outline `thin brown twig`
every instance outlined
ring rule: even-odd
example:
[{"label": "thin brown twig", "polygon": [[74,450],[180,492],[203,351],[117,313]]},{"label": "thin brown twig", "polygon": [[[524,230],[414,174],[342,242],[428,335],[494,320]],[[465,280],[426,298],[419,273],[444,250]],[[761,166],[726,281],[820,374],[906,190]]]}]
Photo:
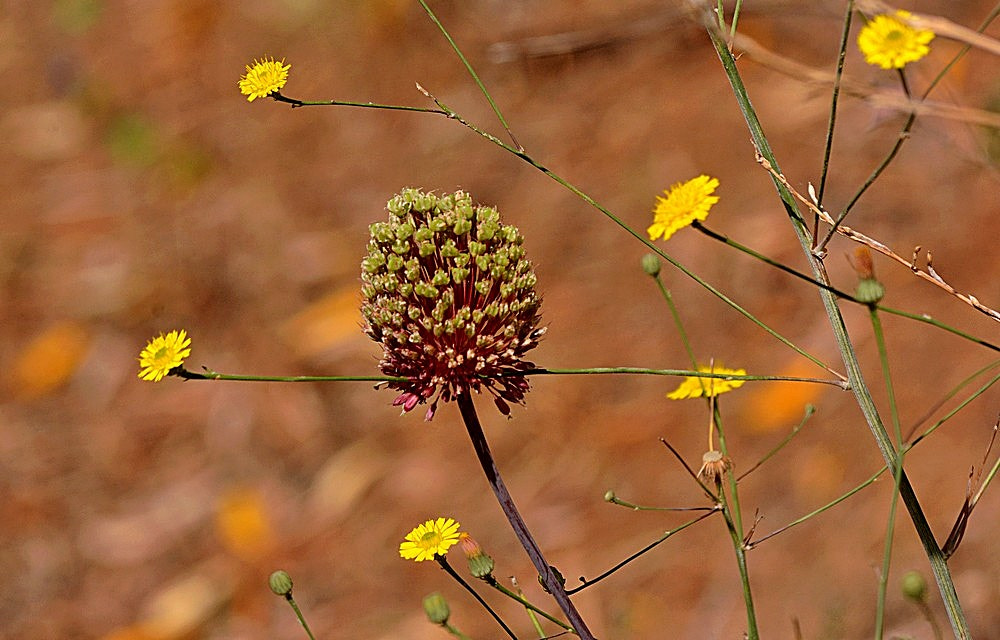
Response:
[{"label": "thin brown twig", "polygon": [[[981,303],[976,296],[960,292],[942,278],[933,267],[931,251],[927,251],[927,270],[919,268],[916,263],[921,247],[916,247],[911,262],[900,256],[884,244],[845,225],[837,225],[836,232],[853,241],[864,245],[904,266],[918,277],[935,285],[966,304],[1000,323],[1000,312]],[[817,206],[808,198],[799,193],[788,181],[782,173],[776,171],[772,166],[758,151],[756,155],[758,163],[786,188],[801,202],[827,224],[833,225],[834,221],[828,212]]]}]

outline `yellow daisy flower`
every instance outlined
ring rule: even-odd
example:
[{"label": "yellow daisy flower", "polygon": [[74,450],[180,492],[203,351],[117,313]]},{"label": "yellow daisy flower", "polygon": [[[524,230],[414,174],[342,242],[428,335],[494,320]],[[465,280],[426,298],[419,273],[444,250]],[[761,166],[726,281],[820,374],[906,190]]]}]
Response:
[{"label": "yellow daisy flower", "polygon": [[141,379],[156,382],[160,380],[172,370],[182,365],[185,358],[189,356],[191,352],[189,347],[192,341],[188,338],[185,330],[174,330],[165,335],[163,334],[150,340],[140,354],[138,360],[142,368],[138,375]]},{"label": "yellow daisy flower", "polygon": [[438,555],[445,555],[450,547],[459,542],[459,523],[451,518],[440,517],[435,520],[429,520],[410,531],[405,537],[405,541],[400,544],[399,553],[402,558],[420,562],[433,559]]},{"label": "yellow daisy flower", "polygon": [[[695,376],[686,377],[677,389],[667,394],[667,398],[675,400],[706,396],[713,397],[744,385],[745,380],[726,380],[722,378],[706,378]],[[746,375],[746,371],[742,369],[737,370],[720,367],[699,366],[698,371],[704,373],[712,373],[724,375]]]},{"label": "yellow daisy flower", "polygon": [[656,240],[662,236],[664,240],[669,239],[676,231],[689,225],[696,220],[705,220],[712,206],[720,199],[712,194],[719,185],[719,180],[705,175],[701,175],[684,183],[677,183],[664,193],[666,197],[658,196],[654,212],[654,223],[646,230],[651,240]]},{"label": "yellow daisy flower", "polygon": [[246,72],[238,82],[241,93],[248,96],[248,101],[252,102],[257,98],[266,97],[277,92],[284,87],[287,81],[290,65],[284,65],[284,59],[277,63],[273,58],[264,58],[254,61],[253,65],[246,65]]},{"label": "yellow daisy flower", "polygon": [[936,37],[933,31],[913,28],[907,24],[906,19],[912,15],[905,10],[897,10],[894,15],[884,14],[876,16],[865,25],[859,33],[857,43],[868,64],[880,66],[884,69],[902,69],[907,63],[917,61],[929,53],[929,43]]}]

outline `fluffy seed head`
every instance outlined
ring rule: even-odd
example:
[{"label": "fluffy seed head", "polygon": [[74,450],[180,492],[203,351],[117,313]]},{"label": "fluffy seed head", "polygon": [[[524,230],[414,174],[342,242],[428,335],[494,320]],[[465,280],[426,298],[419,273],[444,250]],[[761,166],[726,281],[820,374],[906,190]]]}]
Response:
[{"label": "fluffy seed head", "polygon": [[419,404],[430,402],[425,418],[430,421],[439,401],[448,402],[461,393],[485,389],[492,394],[499,410],[507,416],[510,402],[521,403],[529,386],[526,377],[517,374],[534,366],[522,358],[537,342],[545,330],[538,328],[540,299],[535,290],[536,279],[531,262],[524,257],[523,240],[516,227],[502,224],[495,208],[474,205],[469,194],[460,191],[442,196],[406,188],[388,202],[388,221],[371,224],[367,256],[362,261],[362,313],[366,322],[366,333],[384,348],[380,368],[385,375],[407,378],[388,385],[402,392],[393,402],[408,412]]}]

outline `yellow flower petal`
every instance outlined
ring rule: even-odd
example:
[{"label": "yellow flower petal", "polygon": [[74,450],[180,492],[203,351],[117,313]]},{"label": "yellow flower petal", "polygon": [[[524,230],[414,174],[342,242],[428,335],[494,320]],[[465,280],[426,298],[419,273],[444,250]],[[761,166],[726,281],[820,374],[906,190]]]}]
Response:
[{"label": "yellow flower petal", "polygon": [[451,518],[440,517],[435,520],[429,520],[410,531],[398,548],[402,558],[420,562],[433,559],[437,555],[445,555],[450,547],[459,542],[459,523]]},{"label": "yellow flower petal", "polygon": [[706,218],[712,206],[718,201],[720,197],[712,195],[719,184],[719,180],[705,175],[701,175],[684,183],[674,184],[669,190],[664,192],[666,197],[658,196],[654,212],[654,223],[646,230],[651,240],[656,240],[662,236],[664,240],[669,239],[676,231],[689,225],[696,220],[700,221]]},{"label": "yellow flower petal", "polygon": [[257,98],[266,97],[279,91],[287,82],[290,65],[284,65],[284,59],[277,63],[273,58],[263,58],[254,61],[253,65],[247,65],[245,73],[238,83],[241,93],[248,96],[248,101],[252,102]]},{"label": "yellow flower petal", "polygon": [[884,14],[876,16],[865,25],[859,33],[857,43],[868,64],[879,66],[884,69],[900,69],[910,62],[918,61],[929,53],[929,43],[936,37],[933,31],[922,29],[915,29],[907,24],[906,20],[912,14],[903,10],[898,10],[894,15]]},{"label": "yellow flower petal", "polygon": [[160,380],[175,368],[180,367],[191,352],[190,346],[191,342],[187,335],[185,330],[174,330],[165,335],[163,334],[149,341],[140,354],[139,361],[141,369],[138,375],[141,379],[156,382]]},{"label": "yellow flower petal", "polygon": [[[727,380],[723,378],[711,378],[695,376],[690,376],[685,379],[678,388],[667,394],[667,398],[674,400],[692,398],[717,396],[721,394],[737,388],[744,384],[744,380]],[[698,371],[704,373],[711,373],[723,375],[746,375],[746,371],[742,369],[729,369],[722,367],[699,366]]]}]

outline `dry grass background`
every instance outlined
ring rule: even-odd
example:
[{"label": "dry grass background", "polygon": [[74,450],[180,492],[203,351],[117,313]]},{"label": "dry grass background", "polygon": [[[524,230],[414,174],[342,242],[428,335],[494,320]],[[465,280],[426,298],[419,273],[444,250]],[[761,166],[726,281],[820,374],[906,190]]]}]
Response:
[{"label": "dry grass background", "polygon": [[[7,3],[0,12],[0,68],[6,81],[0,123],[6,158],[0,188],[0,356],[5,364],[0,423],[0,636],[47,638],[304,638],[290,612],[265,586],[270,570],[285,567],[295,579],[297,598],[320,638],[441,638],[419,610],[423,594],[440,589],[452,603],[455,623],[480,639],[501,635],[440,570],[399,560],[395,546],[408,529],[429,516],[452,515],[498,559],[497,576],[515,575],[540,603],[531,568],[490,496],[454,407],[443,407],[431,425],[388,406],[394,394],[361,384],[140,383],[134,358],[150,335],[185,327],[195,340],[189,365],[244,373],[373,374],[378,350],[359,331],[357,270],[371,223],[400,186],[467,190],[521,228],[538,271],[549,334],[531,358],[543,366],[684,366],[686,359],[658,292],[637,266],[644,248],[544,176],[443,117],[245,102],[235,86],[244,64],[261,55],[284,57],[293,65],[286,95],[424,105],[415,81],[473,121],[494,128],[488,107],[419,6],[406,0],[245,2],[60,0],[52,3]],[[721,179],[720,198],[709,225],[795,267],[803,261],[766,174],[758,168],[728,85],[704,33],[658,1],[434,2],[531,154],[643,230],[655,195],[670,184],[705,171]],[[664,436],[696,466],[704,449],[704,406],[664,400],[672,380],[630,377],[542,377],[509,422],[484,409],[485,425],[511,490],[550,559],[570,578],[594,575],[683,521],[682,515],[631,512],[602,502],[606,489],[635,502],[670,506],[698,504],[699,494],[657,440]],[[951,121],[922,119],[897,161],[852,215],[851,224],[907,254],[917,244],[934,249],[935,265],[950,281],[994,307],[1000,303],[996,165],[989,132]],[[844,505],[753,550],[750,566],[764,637],[791,637],[794,618],[809,639],[870,636],[890,487],[881,482]],[[820,409],[791,447],[743,483],[744,504],[767,532],[859,483],[882,463],[849,393],[761,383],[722,398],[736,464],[746,469],[797,422],[806,401]],[[735,638],[745,628],[738,582],[721,521],[710,519],[576,598],[601,638]],[[667,250],[795,341],[835,364],[838,358],[815,292],[687,230],[672,238]],[[740,67],[785,172],[799,189],[818,178],[829,93],[744,59]],[[964,497],[968,469],[982,460],[1000,398],[992,389],[907,458],[914,483],[939,540],[945,537]],[[994,354],[909,321],[885,318],[904,427],[920,420],[947,391]],[[664,268],[699,355],[759,373],[820,374],[693,284]],[[842,2],[747,2],[743,28],[782,55],[828,70],[837,46]],[[1000,502],[991,490],[976,512],[951,569],[978,638],[1000,637],[1000,555],[996,547]],[[842,104],[827,202],[836,209],[869,173],[896,137],[902,118],[850,98]],[[876,261],[891,306],[929,313],[997,344],[997,325],[886,262]],[[595,50],[497,62],[496,44],[567,32],[624,34],[650,16],[661,23]],[[937,98],[986,109],[1000,97],[996,60],[973,51],[949,76]],[[892,584],[908,569],[929,570],[907,518],[900,515]],[[923,0],[911,7],[975,27],[991,3]],[[894,585],[888,602],[890,632],[931,637]],[[874,388],[880,389],[873,343],[862,311],[845,311]],[[892,91],[893,75],[863,65],[852,49],[847,73],[856,80]],[[910,78],[919,87],[958,47],[940,40]],[[834,242],[828,264],[838,284],[852,288],[848,243]],[[517,608],[503,610],[527,632]]]}]

